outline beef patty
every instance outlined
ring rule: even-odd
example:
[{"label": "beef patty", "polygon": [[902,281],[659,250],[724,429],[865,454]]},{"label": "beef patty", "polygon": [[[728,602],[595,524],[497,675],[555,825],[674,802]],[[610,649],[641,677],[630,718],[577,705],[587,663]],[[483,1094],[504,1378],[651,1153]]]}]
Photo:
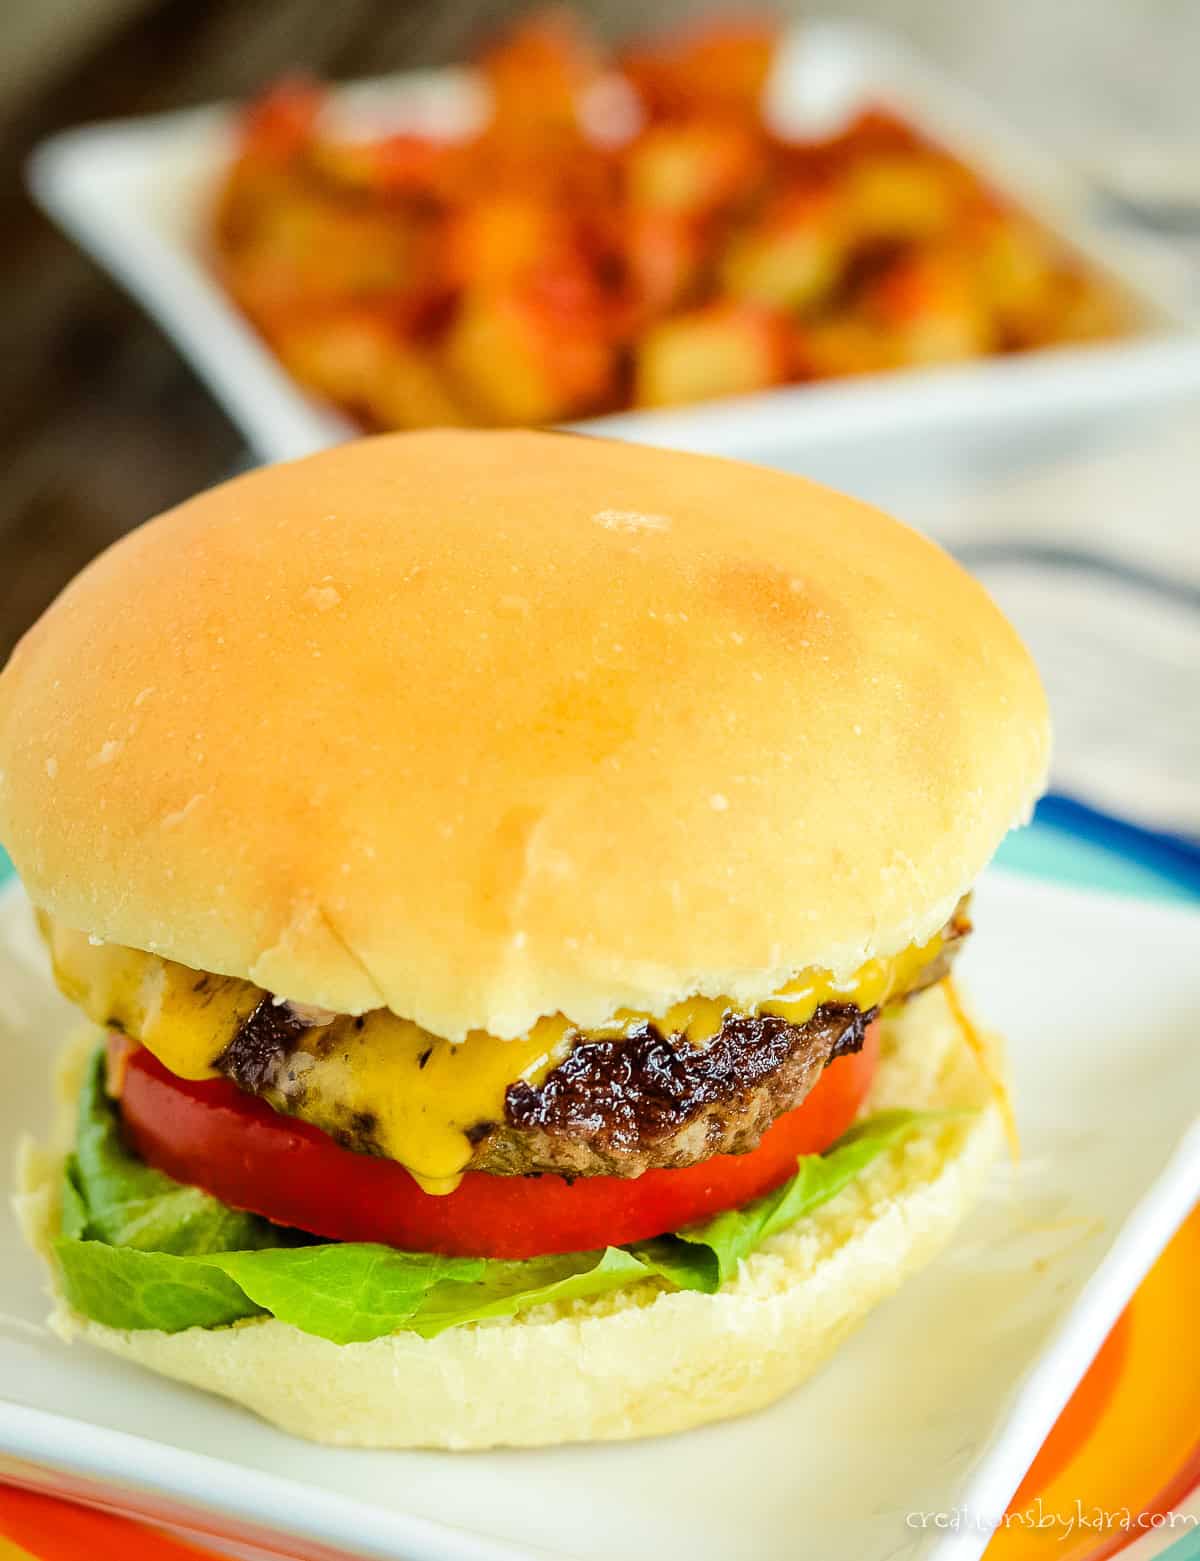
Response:
[{"label": "beef patty", "polygon": [[[518,1080],[506,1088],[503,1120],[480,1121],[467,1129],[473,1152],[467,1169],[507,1175],[549,1172],[571,1176],[603,1175],[633,1177],[652,1167],[679,1168],[718,1154],[749,1152],[776,1118],[799,1104],[834,1057],[859,1049],[875,1010],[864,1012],[849,1004],[824,1004],[802,1025],[769,1015],[727,1013],[718,1033],[701,1046],[647,1023],[620,1039],[599,1039],[582,1034],[567,1056],[536,1085]],[[216,1062],[218,1069],[247,1092],[262,1096],[279,1108],[314,1121],[347,1148],[380,1154],[371,1117],[342,1115],[306,1101],[298,1053],[320,1051],[322,1035],[268,1000],[254,1011]],[[942,949],[897,1002],[943,979],[970,924],[962,906],[944,930]]]}]

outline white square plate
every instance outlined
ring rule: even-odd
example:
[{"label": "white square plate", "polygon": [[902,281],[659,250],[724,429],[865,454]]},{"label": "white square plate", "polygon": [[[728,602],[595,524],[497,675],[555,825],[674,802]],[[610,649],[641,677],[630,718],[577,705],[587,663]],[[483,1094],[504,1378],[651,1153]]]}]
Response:
[{"label": "white square plate", "polygon": [[[1200,913],[1186,909],[1086,894],[992,872],[975,898],[977,932],[964,956],[964,981],[981,1013],[1009,1037],[1025,1153],[1019,1167],[997,1166],[988,1194],[948,1252],[879,1309],[816,1379],[779,1405],[738,1422],[644,1443],[465,1455],[330,1450],[294,1441],[232,1407],[45,1334],[41,1274],[7,1214],[0,1221],[0,1476],[38,1481],[211,1533],[288,1534],[291,1551],[328,1555],[329,1548],[414,1561],[609,1560],[612,1556],[687,1555],[692,1561],[916,1558],[962,1561],[982,1553],[988,1531],[1126,1299],[1200,1192],[1200,1047]],[[69,1013],[48,986],[24,902],[16,891],[0,899],[0,1019],[9,1066],[0,1100],[0,1163],[8,1164],[16,1138],[46,1118],[46,1067]],[[946,1534],[919,1526],[921,1513],[947,1512],[962,1502],[980,1521]]]},{"label": "white square plate", "polygon": [[[941,431],[960,439],[987,428],[1043,428],[1048,421],[1174,398],[1200,390],[1200,340],[1166,298],[1173,269],[1169,255],[1140,239],[1136,255],[1108,239],[1085,218],[1088,188],[994,119],[989,111],[886,34],[854,23],[809,23],[788,33],[771,84],[768,107],[774,121],[799,132],[827,133],[868,103],[887,102],[961,156],[1125,288],[1136,304],[1142,328],[1112,343],[1042,351],[939,369],[911,370],[814,386],[793,386],[677,410],[625,413],[577,424],[580,429],[646,442],[797,467],[829,445],[869,435],[875,441]],[[41,145],[30,166],[30,186],[41,205],[146,306],[204,379],[261,459],[292,458],[347,436],[346,420],[309,397],[288,375],[220,289],[208,265],[205,239],[210,198],[233,145],[233,112],[226,106],[71,130]],[[449,71],[398,76],[338,90],[334,110],[345,122],[451,133],[480,113],[479,89],[467,72]]]}]

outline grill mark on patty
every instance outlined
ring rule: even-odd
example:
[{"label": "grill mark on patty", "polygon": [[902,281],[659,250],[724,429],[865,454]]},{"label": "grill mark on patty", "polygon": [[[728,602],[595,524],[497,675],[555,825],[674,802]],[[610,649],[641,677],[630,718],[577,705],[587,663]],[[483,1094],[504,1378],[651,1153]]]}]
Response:
[{"label": "grill mark on patty", "polygon": [[506,1122],[514,1128],[602,1139],[610,1149],[627,1152],[665,1138],[711,1105],[744,1097],[799,1053],[823,1066],[835,1053],[860,1050],[866,1026],[877,1011],[863,1012],[851,1005],[824,1005],[803,1025],[794,1025],[779,1017],[727,1014],[718,1034],[701,1048],[682,1037],[668,1037],[650,1023],[620,1040],[582,1042],[537,1087],[521,1081],[510,1085],[506,1094]]},{"label": "grill mark on patty", "polygon": [[304,1035],[311,1032],[312,1026],[298,1015],[288,1004],[277,1002],[268,995],[255,1007],[223,1051],[214,1059],[213,1066],[250,1094],[262,1094],[276,1085]]},{"label": "grill mark on patty", "polygon": [[[753,1149],[776,1118],[800,1103],[832,1059],[861,1048],[865,1030],[875,1013],[846,1004],[824,1004],[802,1025],[774,1016],[727,1013],[718,1034],[701,1047],[646,1022],[626,1038],[594,1039],[581,1033],[571,1051],[537,1086],[520,1080],[507,1087],[503,1121],[481,1121],[464,1129],[473,1150],[468,1168],[496,1174],[535,1174],[636,1176],[653,1167],[685,1167],[717,1153],[742,1153]],[[335,1045],[331,1033],[302,1019],[286,1004],[263,999],[213,1065],[245,1091],[266,1098],[275,1108],[317,1124],[345,1148],[383,1155],[376,1118],[310,1087],[308,1068]],[[944,929],[942,948],[897,1003],[942,980],[971,925],[963,905]]]},{"label": "grill mark on patty", "polygon": [[655,1168],[681,1168],[717,1154],[742,1154],[755,1146],[777,1116],[800,1104],[836,1051],[857,1051],[875,1011],[864,1012],[848,1004],[825,1004],[804,1024],[791,1024],[785,1019],[729,1013],[716,1036],[701,1048],[680,1035],[666,1036],[649,1024],[621,1041],[583,1041],[538,1086],[516,1083],[507,1090],[506,1123],[491,1125],[474,1146],[473,1168],[503,1176],[553,1170],[562,1175],[637,1175]]},{"label": "grill mark on patty", "polygon": [[637,1176],[649,1168],[680,1168],[719,1153],[741,1153],[754,1148],[776,1117],[801,1102],[834,1054],[858,1050],[876,1010],[862,1011],[851,1005],[826,1004],[800,1026],[774,1016],[727,1014],[720,1032],[701,1049],[682,1036],[665,1036],[653,1025],[645,1025],[629,1037],[611,1041],[583,1041],[537,1086],[517,1082],[506,1091],[506,1123],[493,1125],[476,1140],[472,1166],[499,1175],[549,1169],[567,1175]]}]

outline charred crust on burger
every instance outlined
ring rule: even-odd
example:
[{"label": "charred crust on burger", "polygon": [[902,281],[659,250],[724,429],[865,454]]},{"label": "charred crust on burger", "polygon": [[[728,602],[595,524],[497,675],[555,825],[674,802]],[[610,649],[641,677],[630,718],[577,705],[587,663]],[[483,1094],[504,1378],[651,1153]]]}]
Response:
[{"label": "charred crust on burger", "polygon": [[310,1026],[287,1005],[267,995],[253,1010],[221,1053],[214,1059],[213,1067],[249,1093],[260,1094],[276,1086],[299,1042]]}]

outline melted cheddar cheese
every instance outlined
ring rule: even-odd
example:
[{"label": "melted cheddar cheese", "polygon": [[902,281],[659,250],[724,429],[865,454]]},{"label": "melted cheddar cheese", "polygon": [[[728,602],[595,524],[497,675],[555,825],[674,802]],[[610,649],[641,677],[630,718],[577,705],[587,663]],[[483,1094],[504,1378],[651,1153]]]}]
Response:
[{"label": "melted cheddar cheese", "polygon": [[[473,1152],[468,1130],[483,1122],[503,1121],[505,1092],[518,1079],[536,1085],[568,1054],[581,1032],[562,1014],[543,1018],[523,1037],[505,1041],[478,1030],[458,1044],[438,1037],[383,1008],[360,1017],[314,1013],[313,1030],[320,1040],[310,1051],[300,1039],[288,1065],[288,1075],[305,1096],[306,1117],[327,1128],[369,1118],[372,1138],[381,1151],[404,1165],[428,1193],[453,1191]],[[201,972],[150,953],[100,942],[40,917],[58,985],[94,1021],[138,1040],[177,1076],[194,1080],[217,1076],[216,1061],[251,1014],[270,995],[248,982]],[[849,980],[838,982],[826,972],[808,970],[754,1011],[801,1025],[824,1003],[850,1003],[864,1010],[881,1006],[913,985],[920,970],[937,956],[943,942],[941,935],[890,958],[867,961]],[[621,1038],[651,1021],[665,1034],[683,1035],[695,1046],[707,1045],[736,1006],[725,999],[696,997],[675,1004],[659,1017],[622,1009],[608,1026],[587,1032],[588,1038]],[[271,1102],[287,1109],[287,1093]]]}]

